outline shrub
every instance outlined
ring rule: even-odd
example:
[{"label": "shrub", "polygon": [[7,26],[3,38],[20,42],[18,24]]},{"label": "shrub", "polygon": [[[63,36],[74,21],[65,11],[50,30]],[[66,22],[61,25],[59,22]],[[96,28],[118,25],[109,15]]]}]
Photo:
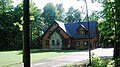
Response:
[{"label": "shrub", "polygon": [[108,62],[98,57],[96,59],[95,57],[92,61],[92,67],[106,67],[108,63]]},{"label": "shrub", "polygon": [[[114,67],[115,65],[115,61],[111,59],[101,59],[100,57],[96,57],[94,53],[92,55],[93,60],[92,58],[92,67]],[[95,58],[94,59],[94,57],[95,57]]]}]

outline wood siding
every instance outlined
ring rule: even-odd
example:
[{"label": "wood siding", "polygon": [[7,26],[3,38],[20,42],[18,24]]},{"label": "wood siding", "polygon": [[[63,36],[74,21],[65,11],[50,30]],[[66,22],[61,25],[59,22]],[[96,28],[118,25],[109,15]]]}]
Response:
[{"label": "wood siding", "polygon": [[57,26],[58,28],[58,24],[57,23],[53,23],[55,24],[52,24],[44,34],[42,38],[42,48],[50,49],[48,48],[50,48],[50,44],[47,45],[46,42],[47,39],[50,43],[49,38],[49,31],[53,31]]},{"label": "wood siding", "polygon": [[[83,42],[86,41],[88,41],[88,38],[84,39],[86,38],[81,39],[79,38],[80,39],[70,38],[70,36],[61,28],[60,27],[57,23],[53,23],[55,24],[52,24],[44,34],[42,38],[42,48],[45,49],[50,49],[50,44],[47,44],[46,45],[46,40],[48,40],[49,42],[50,43],[50,39],[49,37],[51,36],[49,32],[49,31],[56,32],[55,30],[60,29],[60,31],[58,33],[58,35],[59,33],[62,38],[62,49],[76,49],[76,43],[77,41],[82,42],[80,45],[79,49],[83,49],[88,48],[88,46],[86,47]],[[99,38],[98,28],[96,27],[95,37],[90,39],[90,41],[92,49],[96,48],[96,44],[95,46],[96,42],[98,42]],[[84,30],[82,27],[79,27],[77,30],[77,31]],[[88,35],[87,33],[86,36]],[[70,44],[70,48],[69,46]]]},{"label": "wood siding", "polygon": [[50,43],[49,45],[46,44],[46,40],[49,40],[50,41],[49,37],[50,37],[49,31],[55,32],[57,31],[54,31],[55,29],[60,28],[60,32],[59,33],[62,37],[63,39],[67,39],[65,38],[69,39],[69,35],[68,37],[67,33],[64,32],[64,30],[61,30],[63,29],[59,27],[57,23],[55,23],[51,25],[47,32],[45,32],[42,38],[42,48],[47,49],[51,48],[50,47]]}]

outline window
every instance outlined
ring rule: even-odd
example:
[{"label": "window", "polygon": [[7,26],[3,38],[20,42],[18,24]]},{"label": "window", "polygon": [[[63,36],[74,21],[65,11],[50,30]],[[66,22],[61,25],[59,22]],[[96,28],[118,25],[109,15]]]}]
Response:
[{"label": "window", "polygon": [[81,30],[80,33],[82,35],[86,34],[85,33],[84,30]]},{"label": "window", "polygon": [[82,41],[76,41],[76,46],[78,46],[82,45]]},{"label": "window", "polygon": [[78,40],[76,43],[77,48],[80,44],[80,42]]},{"label": "window", "polygon": [[59,40],[57,40],[57,44],[59,47],[60,43],[59,45]]},{"label": "window", "polygon": [[88,46],[88,41],[84,41],[84,46]]},{"label": "window", "polygon": [[52,31],[49,31],[49,40],[50,38],[50,37],[52,33]]},{"label": "window", "polygon": [[76,49],[81,49],[82,41],[76,41]]},{"label": "window", "polygon": [[49,40],[46,40],[46,45],[49,45]]},{"label": "window", "polygon": [[81,30],[77,32],[79,33],[77,34],[81,35],[85,35],[85,31],[83,30]]},{"label": "window", "polygon": [[55,45],[55,41],[53,39],[52,41],[52,45]]}]

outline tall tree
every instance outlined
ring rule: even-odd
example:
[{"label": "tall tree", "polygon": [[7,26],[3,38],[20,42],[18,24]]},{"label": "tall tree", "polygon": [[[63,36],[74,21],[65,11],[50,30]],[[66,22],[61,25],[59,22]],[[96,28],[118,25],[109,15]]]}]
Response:
[{"label": "tall tree", "polygon": [[115,31],[114,18],[114,11],[113,13],[114,9],[113,8],[114,6],[112,2],[108,0],[106,0],[102,2],[103,6],[102,16],[101,17],[105,20],[102,20],[99,24],[99,28],[100,34],[101,42],[105,44],[103,45],[107,47],[110,46],[114,46],[115,36]]},{"label": "tall tree", "polygon": [[66,24],[68,22],[73,22],[77,21],[81,18],[81,14],[79,10],[80,9],[75,9],[72,7],[70,7],[66,13],[65,16],[65,20]]},{"label": "tall tree", "polygon": [[96,11],[92,11],[92,13],[89,17],[89,21],[98,21],[99,20],[101,15],[100,16],[100,12]]},{"label": "tall tree", "polygon": [[45,23],[48,27],[51,23],[52,25],[53,20],[55,20],[57,15],[57,8],[52,4],[54,3],[48,3],[44,6],[43,11],[43,15],[42,13],[43,18],[46,23]]},{"label": "tall tree", "polygon": [[[119,47],[120,49],[119,42],[120,44],[120,39],[119,38],[120,36],[119,36],[120,32],[118,29],[120,28],[120,22],[119,24],[120,20],[120,8],[119,10],[120,6],[120,3],[119,5],[120,1],[118,0],[103,0],[102,5],[103,3],[103,9],[104,7],[103,12],[104,16],[102,17],[105,19],[104,23],[101,23],[100,26],[101,28],[99,29],[103,29],[100,31],[102,31],[101,35],[102,34],[102,37],[103,36],[107,36],[105,38],[106,40],[105,41],[109,42],[112,41],[113,41],[114,45],[114,58],[118,58],[120,55],[119,51],[120,51]],[[105,39],[101,39],[103,40]],[[105,33],[104,32],[107,32]],[[103,33],[105,34],[103,34],[102,33]]]},{"label": "tall tree", "polygon": [[[12,0],[0,0],[0,19],[1,17],[0,22],[0,32],[1,30],[0,35],[1,35],[0,38],[0,50],[6,50],[15,49],[19,49],[20,48],[20,43],[18,42],[21,42],[17,40],[22,38],[17,37],[20,36],[18,34],[18,30],[15,26],[14,28],[13,22],[15,22],[14,19],[15,21],[14,17],[13,13],[14,14],[13,12],[14,8],[13,10]],[[18,43],[19,45],[17,46],[18,45],[14,45]]]},{"label": "tall tree", "polygon": [[63,18],[64,13],[65,9],[64,11],[63,4],[58,4],[56,5],[57,11],[57,18],[55,18],[59,21],[64,21],[64,16]]},{"label": "tall tree", "polygon": [[[13,10],[13,6],[12,6],[12,0],[0,0],[0,14],[1,16],[0,17],[1,19],[0,22],[2,22],[0,23],[0,27],[1,29],[5,29],[6,26],[3,25],[6,25],[6,23],[11,23],[6,21],[10,21],[12,19],[13,16],[12,16],[12,13],[13,11],[12,10]],[[11,19],[10,18],[11,18]],[[7,20],[8,19],[8,20]],[[6,22],[6,23],[5,23]]]},{"label": "tall tree", "polygon": [[[31,18],[30,25],[31,39],[32,43],[31,41],[32,45],[30,46],[35,48],[39,46],[33,46],[36,45],[40,44],[40,40],[39,40],[42,34],[42,31],[44,27],[44,21],[43,23],[41,19],[43,18],[41,17],[42,13],[40,9],[38,9],[38,8],[32,0],[31,0],[30,5],[30,14]],[[32,18],[33,18],[33,19],[32,20]]]},{"label": "tall tree", "polygon": [[[30,34],[31,40],[30,38],[31,46],[30,44],[31,48],[40,48],[40,46],[37,46],[40,44],[40,40],[37,39],[40,39],[41,34],[42,36],[42,32],[44,25],[44,24],[41,20],[41,15],[42,13],[40,9],[37,8],[39,7],[36,7],[35,3],[31,0],[30,3]],[[16,6],[14,12],[15,16],[17,16],[16,21],[14,24],[15,26],[19,26],[20,31],[24,30],[22,29],[23,27],[23,3],[19,3],[21,4],[18,4],[17,8]]]},{"label": "tall tree", "polygon": [[[119,53],[120,49],[120,45],[119,47],[120,43],[120,29],[119,31],[120,27],[120,1],[119,0],[115,0],[115,8],[114,6],[115,10],[115,14],[114,12],[115,16],[115,38],[116,42],[115,40],[116,44],[115,42],[114,53],[114,57],[115,59],[119,57],[120,57],[120,51]],[[120,64],[120,61],[117,62],[116,60],[116,67],[120,66],[119,62]]]}]

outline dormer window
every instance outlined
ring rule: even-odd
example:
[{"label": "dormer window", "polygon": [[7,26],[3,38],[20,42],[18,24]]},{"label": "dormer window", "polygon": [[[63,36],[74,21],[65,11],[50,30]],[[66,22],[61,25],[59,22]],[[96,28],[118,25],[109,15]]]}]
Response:
[{"label": "dormer window", "polygon": [[78,36],[79,35],[86,35],[87,33],[87,28],[83,25],[81,24],[77,29]]},{"label": "dormer window", "polygon": [[78,33],[78,35],[85,35],[85,30],[79,30]]}]

